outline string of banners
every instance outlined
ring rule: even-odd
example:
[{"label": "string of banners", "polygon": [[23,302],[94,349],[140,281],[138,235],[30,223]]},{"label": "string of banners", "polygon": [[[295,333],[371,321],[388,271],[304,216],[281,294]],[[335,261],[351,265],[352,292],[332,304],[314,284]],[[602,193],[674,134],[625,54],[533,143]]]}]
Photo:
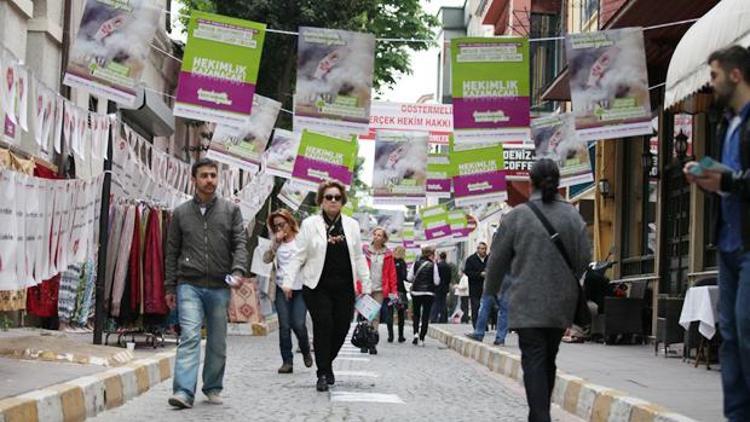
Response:
[{"label": "string of banners", "polygon": [[[372,93],[376,37],[371,34],[323,28],[299,27],[293,131],[272,130],[282,105],[278,102],[255,94],[267,27],[262,23],[193,11],[187,27],[187,41],[175,99],[174,115],[218,124],[208,154],[229,165],[230,186],[237,187],[237,168],[265,177],[278,176],[291,180],[283,196],[292,204],[322,179],[335,179],[351,185],[360,139],[375,140],[374,203],[423,205],[427,196],[453,197],[458,207],[479,207],[507,199],[507,180],[524,178],[518,156],[551,157],[560,161],[565,184],[591,181],[586,141],[651,134],[652,129],[642,28],[631,28],[565,35],[573,111],[530,120],[529,39],[520,37],[462,37],[451,40],[450,50],[453,105],[404,104],[373,102]],[[132,104],[148,56],[161,10],[146,0],[118,2],[86,2],[64,82],[126,105]],[[41,87],[42,107],[34,108],[35,134],[40,143],[69,144],[74,154],[86,155],[86,143],[92,144],[92,156],[101,156],[111,119],[76,108]],[[16,82],[3,85],[2,104],[8,122],[27,128],[28,92]],[[24,69],[13,63],[11,75],[23,77]],[[3,53],[3,72],[9,67]],[[434,145],[447,146],[435,151]]]}]

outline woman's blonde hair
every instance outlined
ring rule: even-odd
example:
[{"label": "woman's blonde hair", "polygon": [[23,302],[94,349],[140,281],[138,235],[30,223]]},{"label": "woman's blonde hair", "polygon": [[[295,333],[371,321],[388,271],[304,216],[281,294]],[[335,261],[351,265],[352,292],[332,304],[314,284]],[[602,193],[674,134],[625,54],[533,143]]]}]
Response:
[{"label": "woman's blonde hair", "polygon": [[283,218],[289,226],[292,233],[297,234],[299,233],[299,229],[298,224],[291,212],[286,209],[282,208],[273,212],[268,216],[267,223],[269,229],[272,234],[273,232],[273,220],[278,217]]},{"label": "woman's blonde hair", "polygon": [[371,233],[374,237],[375,232],[380,231],[383,233],[384,241],[387,242],[388,242],[389,238],[388,234],[385,228],[378,226],[373,229]]},{"label": "woman's blonde hair", "polygon": [[405,252],[406,252],[404,247],[399,245],[394,248],[393,253],[394,258],[399,259],[404,259],[405,257]]},{"label": "woman's blonde hair", "polygon": [[436,249],[434,246],[426,245],[428,246],[423,246],[421,250],[422,254],[422,257],[427,258],[435,254]]}]

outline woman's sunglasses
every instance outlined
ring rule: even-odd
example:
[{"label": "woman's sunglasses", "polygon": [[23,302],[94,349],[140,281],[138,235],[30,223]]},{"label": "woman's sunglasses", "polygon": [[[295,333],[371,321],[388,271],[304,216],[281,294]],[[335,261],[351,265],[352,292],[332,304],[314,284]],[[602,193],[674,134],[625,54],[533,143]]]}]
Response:
[{"label": "woman's sunglasses", "polygon": [[324,199],[331,202],[339,202],[342,200],[342,196],[340,195],[336,195],[328,194],[324,196]]}]

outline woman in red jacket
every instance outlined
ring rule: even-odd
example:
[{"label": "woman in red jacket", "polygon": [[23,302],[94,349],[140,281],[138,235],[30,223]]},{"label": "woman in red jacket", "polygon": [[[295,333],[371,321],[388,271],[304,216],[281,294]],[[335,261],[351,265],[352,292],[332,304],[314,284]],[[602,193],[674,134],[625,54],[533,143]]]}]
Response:
[{"label": "woman in red jacket", "polygon": [[[376,227],[372,233],[372,241],[370,247],[365,247],[364,251],[371,273],[372,297],[378,302],[383,303],[383,299],[397,297],[397,281],[395,261],[392,251],[386,247],[388,236],[386,230],[381,227]],[[372,322],[373,327],[378,330],[380,318],[379,314]],[[369,350],[369,354],[378,354],[374,345]],[[368,349],[363,349],[363,353],[368,351]]]}]

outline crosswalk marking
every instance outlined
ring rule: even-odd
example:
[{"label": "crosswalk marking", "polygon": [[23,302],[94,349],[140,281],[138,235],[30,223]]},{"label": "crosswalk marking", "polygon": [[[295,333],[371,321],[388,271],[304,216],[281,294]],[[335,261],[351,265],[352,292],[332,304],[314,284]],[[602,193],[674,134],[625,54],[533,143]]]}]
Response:
[{"label": "crosswalk marking", "polygon": [[336,361],[353,361],[364,362],[368,362],[371,360],[368,358],[364,358],[346,357],[339,357],[341,358],[337,358]]},{"label": "crosswalk marking", "polygon": [[335,391],[331,393],[331,402],[362,402],[379,403],[402,404],[406,404],[397,395],[393,394],[351,392]]},{"label": "crosswalk marking", "polygon": [[335,375],[338,377],[355,377],[374,378],[378,378],[379,376],[377,373],[369,371],[336,371]]}]

